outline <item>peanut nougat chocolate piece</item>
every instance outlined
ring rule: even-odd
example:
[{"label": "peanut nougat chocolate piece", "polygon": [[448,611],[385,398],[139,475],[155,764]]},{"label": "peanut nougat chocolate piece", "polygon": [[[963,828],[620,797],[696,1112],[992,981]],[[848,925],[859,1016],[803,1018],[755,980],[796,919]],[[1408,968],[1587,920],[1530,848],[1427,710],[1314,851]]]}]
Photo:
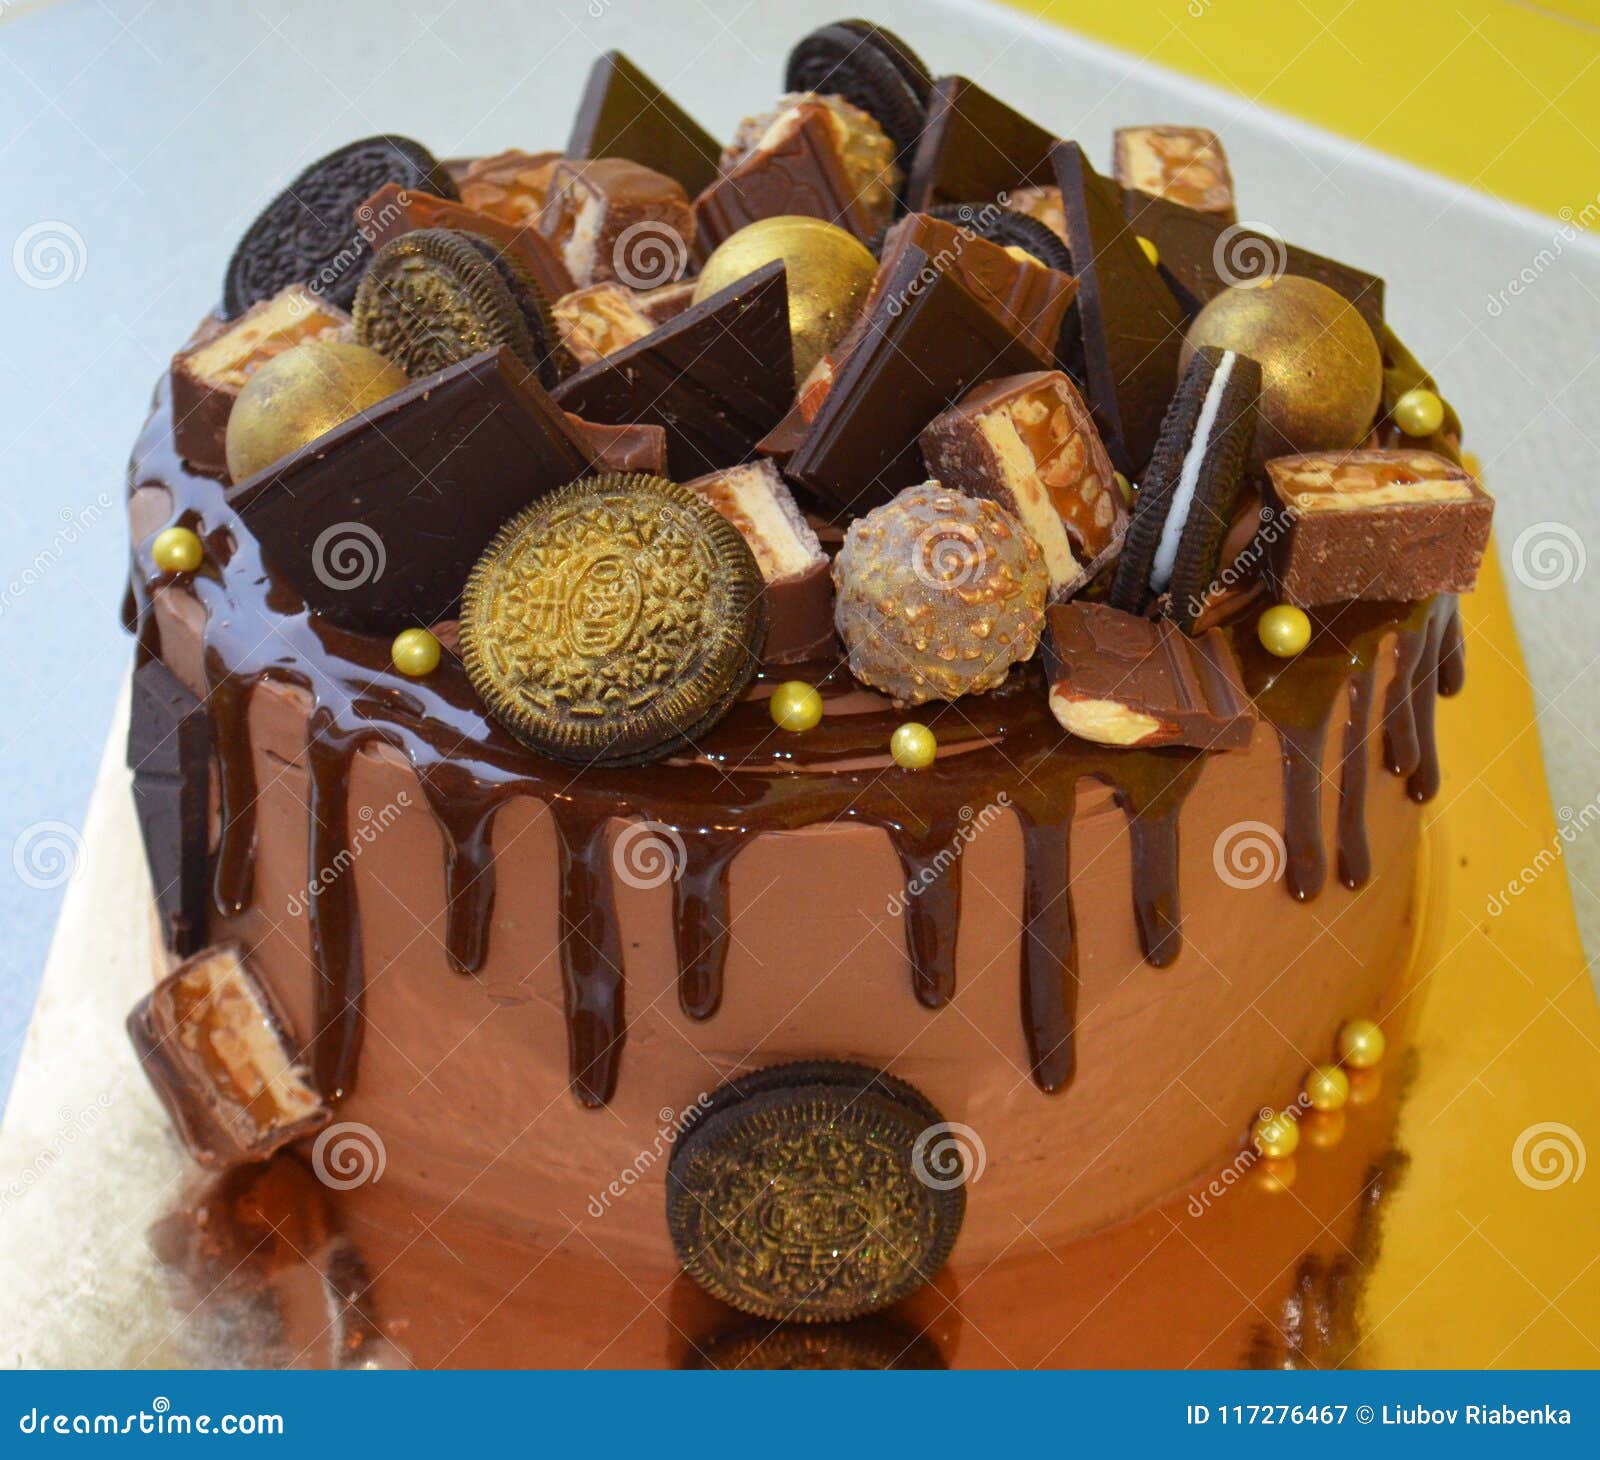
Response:
[{"label": "peanut nougat chocolate piece", "polygon": [[555,302],[552,311],[563,345],[581,368],[622,349],[649,334],[657,326],[637,303],[635,292],[624,285],[611,281],[568,293]]},{"label": "peanut nougat chocolate piece", "polygon": [[684,271],[695,226],[687,194],[676,180],[633,161],[612,157],[588,161],[564,160],[556,165],[540,219],[540,232],[555,245],[575,283],[581,287],[616,278],[636,289],[674,282]]},{"label": "peanut nougat chocolate piece", "polygon": [[1177,745],[1214,749],[1248,748],[1257,718],[1228,643],[1219,629],[1191,637],[1165,619],[1146,619],[1102,604],[1076,600],[1047,608],[1044,658],[1052,713],[1063,728],[1085,740],[1126,748]]},{"label": "peanut nougat chocolate piece", "polygon": [[771,461],[759,461],[714,472],[685,483],[739,529],[760,567],[765,586],[767,621],[762,661],[769,664],[794,663],[825,651],[832,641],[834,604],[829,558],[782,477]]},{"label": "peanut nougat chocolate piece", "polygon": [[1233,181],[1225,153],[1215,132],[1199,127],[1150,125],[1118,129],[1114,134],[1114,177],[1119,184],[1196,210],[1233,220],[1235,204]]},{"label": "peanut nougat chocolate piece", "polygon": [[310,340],[337,333],[350,324],[349,316],[300,284],[291,284],[221,327],[207,332],[172,359],[171,376],[174,439],[181,457],[194,469],[213,474],[226,474],[225,438],[228,420],[239,393],[254,372],[283,351]]},{"label": "peanut nougat chocolate piece", "polygon": [[1268,576],[1279,596],[1285,601],[1306,607],[1349,600],[1412,601],[1438,594],[1472,591],[1491,528],[1493,500],[1468,471],[1441,456],[1421,450],[1363,450],[1343,454],[1318,452],[1268,461],[1268,496],[1280,513],[1280,531],[1269,552]]},{"label": "peanut nougat chocolate piece", "polygon": [[224,1168],[266,1159],[283,1146],[328,1124],[332,1111],[301,1062],[283,1014],[251,970],[241,945],[229,943],[209,947],[183,963],[131,1011],[126,1024],[138,1058],[188,1150],[203,1166]]},{"label": "peanut nougat chocolate piece", "polygon": [[469,161],[456,181],[462,204],[475,211],[489,215],[512,226],[537,228],[556,165],[563,160],[560,152],[529,153],[516,149],[509,149],[500,153]]},{"label": "peanut nougat chocolate piece", "polygon": [[1041,371],[995,380],[979,387],[930,423],[919,439],[928,470],[946,485],[997,501],[1019,519],[1040,545],[1054,600],[1067,597],[1083,585],[1120,542],[1127,525],[1127,511],[1109,459],[1087,409],[1068,377],[1060,371]]}]

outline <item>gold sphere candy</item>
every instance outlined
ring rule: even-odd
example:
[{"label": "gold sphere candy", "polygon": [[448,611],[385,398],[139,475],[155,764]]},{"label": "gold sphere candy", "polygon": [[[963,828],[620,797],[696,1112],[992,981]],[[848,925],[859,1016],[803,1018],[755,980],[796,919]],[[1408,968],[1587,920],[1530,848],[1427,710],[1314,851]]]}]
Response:
[{"label": "gold sphere candy", "polygon": [[905,722],[898,726],[891,736],[890,748],[892,757],[898,765],[909,770],[920,770],[932,765],[936,759],[937,745],[935,734],[928,726],[915,722]]},{"label": "gold sphere candy", "polygon": [[1386,1040],[1382,1030],[1372,1019],[1358,1018],[1346,1022],[1339,1031],[1337,1041],[1339,1058],[1345,1066],[1357,1070],[1367,1070],[1381,1063],[1386,1049]]},{"label": "gold sphere candy", "polygon": [[1394,403],[1391,414],[1395,423],[1406,436],[1424,439],[1439,430],[1444,421],[1444,402],[1434,391],[1419,387],[1405,392]]},{"label": "gold sphere candy", "polygon": [[1260,363],[1263,389],[1250,465],[1258,469],[1269,458],[1302,452],[1352,449],[1365,438],[1377,414],[1383,387],[1383,363],[1377,343],[1363,316],[1341,295],[1314,280],[1285,274],[1270,288],[1234,287],[1211,300],[1188,326],[1180,362],[1180,372],[1204,345],[1234,350]]},{"label": "gold sphere candy", "polygon": [[260,367],[244,386],[230,413],[225,440],[225,452],[230,478],[238,484],[409,384],[406,374],[375,350],[349,342],[317,339],[292,347]]},{"label": "gold sphere candy", "polygon": [[204,555],[202,540],[188,527],[174,526],[164,530],[157,535],[152,545],[152,559],[161,571],[170,573],[193,572],[201,565]]},{"label": "gold sphere candy", "polygon": [[437,637],[427,628],[410,628],[399,633],[394,639],[391,649],[392,662],[398,671],[410,677],[424,677],[438,667],[441,659],[441,645]]},{"label": "gold sphere candy", "polygon": [[1350,1078],[1339,1065],[1326,1064],[1315,1067],[1308,1073],[1302,1087],[1306,1099],[1313,1109],[1320,1112],[1331,1112],[1339,1110],[1347,1103],[1350,1093]]},{"label": "gold sphere candy", "polygon": [[809,683],[797,680],[783,683],[775,689],[769,701],[769,712],[774,723],[781,729],[796,733],[810,730],[819,723],[823,712],[823,703],[820,693]]},{"label": "gold sphere candy", "polygon": [[1298,1147],[1300,1136],[1297,1122],[1288,1111],[1265,1114],[1255,1122],[1252,1131],[1252,1141],[1261,1155],[1271,1160],[1280,1160],[1291,1156]]},{"label": "gold sphere candy", "polygon": [[1311,625],[1308,615],[1300,608],[1286,604],[1278,604],[1267,609],[1260,615],[1257,625],[1257,639],[1267,651],[1277,657],[1286,658],[1294,657],[1305,649],[1311,639]]},{"label": "gold sphere candy", "polygon": [[712,252],[698,278],[693,299],[698,303],[777,259],[786,265],[786,284],[797,389],[820,358],[841,338],[860,312],[877,272],[877,260],[860,241],[844,229],[815,218],[784,214],[752,223],[734,233]]}]

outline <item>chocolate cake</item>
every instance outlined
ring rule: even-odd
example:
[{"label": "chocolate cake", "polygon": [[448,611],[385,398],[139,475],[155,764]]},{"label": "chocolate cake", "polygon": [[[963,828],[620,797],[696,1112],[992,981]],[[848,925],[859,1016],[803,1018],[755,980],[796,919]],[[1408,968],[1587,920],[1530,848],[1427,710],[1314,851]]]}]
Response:
[{"label": "chocolate cake", "polygon": [[[624,56],[600,59],[569,149],[444,164],[408,138],[367,138],[306,169],[239,242],[222,296],[162,380],[128,473],[136,695],[129,751],[159,913],[157,987],[129,1018],[136,1048],[183,1141],[228,1193],[262,1182],[368,1220],[376,1252],[395,1243],[340,1154],[364,1141],[391,1202],[472,1221],[507,1270],[582,1233],[613,1274],[680,1272],[706,1310],[817,1327],[796,1353],[835,1352],[867,1365],[886,1319],[1043,1245],[1076,1273],[1115,1257],[1128,1224],[1225,1171],[1254,1166],[1286,1186],[1302,1126],[1336,1114],[1378,1059],[1415,930],[1423,804],[1439,790],[1434,701],[1464,683],[1458,594],[1471,589],[1493,505],[1461,458],[1459,422],[1383,321],[1381,287],[1353,302],[1326,281],[1369,274],[1286,249],[1283,275],[1199,291],[1137,226],[1136,189],[1209,238],[1232,218],[1234,179],[1218,136],[1159,122],[1119,132],[1114,180],[1080,146],[1004,109],[1037,145],[1002,168],[981,128],[951,123],[978,89],[929,74],[903,40],[848,20],[798,42],[777,102],[722,151]],[[358,1345],[459,1300],[434,1274],[358,1324]],[[296,196],[349,212],[322,248],[295,242]],[[410,1362],[443,1362],[455,1351],[413,1327]],[[342,1303],[368,1293],[341,1244]],[[881,261],[862,238],[910,216]],[[604,1285],[576,1333],[605,1328]],[[579,1337],[539,1361],[588,1361]],[[774,1332],[728,1350],[757,1362]]]}]

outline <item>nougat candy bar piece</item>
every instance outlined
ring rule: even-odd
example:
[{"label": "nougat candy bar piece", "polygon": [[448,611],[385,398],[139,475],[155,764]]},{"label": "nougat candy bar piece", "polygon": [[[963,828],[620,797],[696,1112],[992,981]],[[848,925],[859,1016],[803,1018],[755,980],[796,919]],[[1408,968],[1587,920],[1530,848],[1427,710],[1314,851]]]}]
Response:
[{"label": "nougat candy bar piece", "polygon": [[1233,220],[1235,204],[1233,181],[1225,153],[1215,132],[1199,127],[1152,125],[1118,129],[1114,134],[1114,177],[1119,184],[1184,206]]},{"label": "nougat candy bar piece", "polygon": [[1191,638],[1166,619],[1148,619],[1101,604],[1076,600],[1047,608],[1044,652],[1051,712],[1065,730],[1088,741],[1126,748],[1177,745],[1216,749],[1248,748],[1257,718],[1226,639],[1215,628]]},{"label": "nougat candy bar piece", "polygon": [[684,484],[704,497],[719,513],[737,527],[751,549],[763,574],[767,603],[767,630],[761,659],[770,664],[798,662],[825,651],[833,639],[833,593],[828,556],[775,466],[769,461],[759,461],[711,473]]},{"label": "nougat candy bar piece", "polygon": [[333,1113],[300,1060],[280,1009],[251,970],[242,946],[229,942],[207,948],[183,963],[132,1010],[126,1025],[139,1060],[188,1150],[203,1166],[224,1168],[266,1159],[283,1146],[326,1125]]},{"label": "nougat candy bar piece", "polygon": [[559,152],[528,153],[514,148],[497,154],[472,160],[456,178],[462,205],[516,227],[537,227],[557,164],[563,160]]},{"label": "nougat candy bar piece", "polygon": [[174,437],[180,455],[195,470],[222,475],[226,473],[225,441],[228,419],[241,389],[255,371],[282,352],[304,342],[338,332],[349,324],[349,316],[299,284],[290,284],[269,299],[260,301],[218,330],[207,333],[172,359],[171,377]]},{"label": "nougat candy bar piece", "polygon": [[1016,515],[1041,546],[1053,598],[1064,598],[1079,589],[1120,542],[1127,525],[1128,514],[1107,453],[1083,401],[1067,376],[1059,371],[1039,371],[989,382],[965,396],[958,405],[936,417],[921,434],[920,443],[928,470],[948,486],[993,499]]},{"label": "nougat candy bar piece", "polygon": [[1042,223],[1065,241],[1066,225],[1061,189],[1053,185],[1023,187],[1009,195],[1006,206]]},{"label": "nougat candy bar piece", "polygon": [[1313,453],[1268,461],[1268,496],[1280,515],[1280,530],[1268,556],[1269,580],[1285,602],[1307,607],[1349,600],[1414,601],[1439,593],[1467,592],[1473,589],[1492,523],[1493,500],[1466,469],[1434,453],[1420,450],[1365,450],[1346,453]]},{"label": "nougat candy bar piece", "polygon": [[562,161],[556,165],[540,219],[540,232],[555,245],[572,278],[581,287],[617,278],[636,289],[675,281],[686,266],[695,225],[687,194],[678,182],[639,164],[620,158],[603,158],[591,161]]},{"label": "nougat candy bar piece", "polygon": [[652,332],[656,325],[638,304],[635,291],[613,281],[594,285],[567,294],[556,301],[552,311],[563,344],[580,367],[591,364],[626,347]]}]

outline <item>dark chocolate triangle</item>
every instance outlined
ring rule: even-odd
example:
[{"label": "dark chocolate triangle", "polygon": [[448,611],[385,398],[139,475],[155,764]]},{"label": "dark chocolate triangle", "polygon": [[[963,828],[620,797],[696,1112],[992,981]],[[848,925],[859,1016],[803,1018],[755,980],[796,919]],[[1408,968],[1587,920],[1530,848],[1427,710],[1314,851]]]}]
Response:
[{"label": "dark chocolate triangle", "polygon": [[748,460],[756,443],[784,416],[795,396],[784,265],[775,261],[685,311],[640,340],[568,377],[554,392],[558,404],[590,421],[612,424],[651,423],[665,428],[672,476],[679,482]]},{"label": "dark chocolate triangle", "polygon": [[417,381],[230,490],[228,500],[261,542],[264,556],[300,593],[308,605],[348,628],[383,633],[437,621],[452,614],[468,572],[496,530],[514,511],[587,472],[592,458],[584,437],[509,349],[485,352]]},{"label": "dark chocolate triangle", "polygon": [[963,76],[940,77],[930,96],[927,122],[908,169],[907,206],[911,211],[924,211],[937,204],[993,201],[1022,187],[1047,185],[1055,182],[1050,153],[1058,138]]},{"label": "dark chocolate triangle", "polygon": [[859,515],[926,477],[917,439],[929,422],[981,381],[1050,367],[1052,361],[1034,352],[948,272],[936,268],[925,251],[909,243],[877,290],[880,302],[785,471],[843,515]]},{"label": "dark chocolate triangle", "polygon": [[1384,339],[1383,280],[1362,270],[1288,243],[1276,235],[1130,189],[1123,189],[1123,206],[1131,229],[1157,246],[1160,272],[1189,316],[1233,285],[1280,272],[1309,278],[1342,294],[1359,310],[1382,345]]},{"label": "dark chocolate triangle", "polygon": [[1149,261],[1123,215],[1120,187],[1094,170],[1074,141],[1057,144],[1053,153],[1057,184],[1061,187],[1067,244],[1079,283],[1078,304],[1083,384],[1114,464],[1130,477],[1137,477],[1154,448],[1167,405],[1176,387],[1184,318],[1178,302]]},{"label": "dark chocolate triangle", "polygon": [[605,52],[593,65],[565,153],[568,158],[589,159],[608,157],[624,158],[676,179],[693,198],[716,178],[721,150],[717,141],[619,50]]},{"label": "dark chocolate triangle", "polygon": [[159,659],[149,658],[138,664],[133,672],[127,762],[133,773],[133,795],[152,878],[157,909],[167,948],[180,957],[189,957],[206,943],[208,896],[209,786],[211,749],[210,720],[202,704]]}]

